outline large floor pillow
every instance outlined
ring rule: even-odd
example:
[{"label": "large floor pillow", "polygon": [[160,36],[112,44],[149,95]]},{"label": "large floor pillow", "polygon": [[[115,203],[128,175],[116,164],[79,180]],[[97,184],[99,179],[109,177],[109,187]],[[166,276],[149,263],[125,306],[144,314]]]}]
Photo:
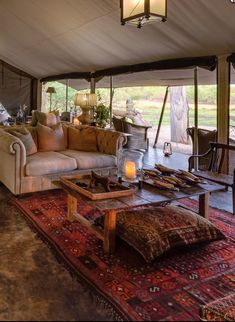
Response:
[{"label": "large floor pillow", "polygon": [[214,301],[203,306],[201,310],[201,320],[204,321],[235,321],[235,294],[231,294],[223,298],[218,299]]},{"label": "large floor pillow", "polygon": [[124,240],[141,254],[147,262],[151,262],[156,258],[171,249],[181,246],[186,246],[198,243],[225,238],[222,232],[206,219],[193,212],[174,205],[168,205],[164,207],[156,206],[136,208],[118,213],[117,218],[117,233],[120,238]]}]

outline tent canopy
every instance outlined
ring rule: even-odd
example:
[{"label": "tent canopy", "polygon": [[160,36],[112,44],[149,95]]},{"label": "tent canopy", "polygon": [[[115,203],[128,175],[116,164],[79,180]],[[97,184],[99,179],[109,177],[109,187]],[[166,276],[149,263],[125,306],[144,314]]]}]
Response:
[{"label": "tent canopy", "polygon": [[[229,0],[168,0],[168,22],[147,25],[140,29],[129,26],[120,26],[120,15],[119,0],[49,0],[45,1],[37,0],[0,0],[0,58],[32,75],[37,78],[42,78],[53,75],[74,72],[92,72],[124,65],[131,65],[175,58],[214,55],[229,54],[235,51],[234,34],[234,23],[235,5]],[[146,83],[155,85],[157,74],[153,72],[148,74]],[[172,76],[175,80],[184,78],[179,71]],[[136,78],[136,74],[132,78],[133,83]],[[150,74],[155,78],[150,79]],[[165,78],[171,78],[170,74]]]}]

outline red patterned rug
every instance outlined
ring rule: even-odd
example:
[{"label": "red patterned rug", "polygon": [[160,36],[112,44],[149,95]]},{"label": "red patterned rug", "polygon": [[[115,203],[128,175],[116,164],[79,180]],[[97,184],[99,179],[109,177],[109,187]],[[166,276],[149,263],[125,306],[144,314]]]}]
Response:
[{"label": "red patterned rug", "polygon": [[[210,208],[210,220],[226,234],[227,239],[205,244],[189,249],[167,254],[147,265],[140,255],[119,239],[116,253],[111,256],[105,255],[102,248],[102,242],[93,235],[89,233],[77,222],[71,223],[66,219],[67,211],[67,201],[65,192],[58,190],[25,196],[16,200],[16,204],[21,210],[28,222],[49,245],[56,251],[72,272],[76,273],[78,277],[86,280],[89,284],[113,310],[115,319],[142,321],[195,321],[199,320],[199,309],[201,305],[232,293],[235,287],[235,217],[228,213]],[[91,207],[80,206],[78,210],[83,215],[92,220],[96,219],[99,215]],[[181,202],[190,207],[196,209],[198,203],[188,199]]]}]

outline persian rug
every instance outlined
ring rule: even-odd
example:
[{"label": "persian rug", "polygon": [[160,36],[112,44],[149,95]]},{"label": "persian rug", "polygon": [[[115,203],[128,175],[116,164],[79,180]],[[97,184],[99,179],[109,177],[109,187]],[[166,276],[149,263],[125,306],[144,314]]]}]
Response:
[{"label": "persian rug", "polygon": [[[235,217],[228,213],[210,207],[210,220],[225,233],[227,239],[199,245],[189,248],[167,253],[150,264],[146,263],[140,255],[120,239],[118,239],[116,253],[110,256],[103,253],[102,242],[84,228],[81,224],[76,221],[72,223],[67,220],[67,201],[66,194],[60,190],[49,191],[25,196],[14,200],[16,204],[29,224],[50,247],[63,261],[67,268],[79,278],[84,279],[100,297],[101,301],[113,309],[113,316],[115,320],[154,321],[160,320],[169,321],[198,321],[201,306],[232,293],[235,288]],[[95,220],[101,215],[91,207],[79,205],[78,212],[90,220]],[[186,199],[181,202],[189,208],[196,209],[198,205],[197,201]]]}]

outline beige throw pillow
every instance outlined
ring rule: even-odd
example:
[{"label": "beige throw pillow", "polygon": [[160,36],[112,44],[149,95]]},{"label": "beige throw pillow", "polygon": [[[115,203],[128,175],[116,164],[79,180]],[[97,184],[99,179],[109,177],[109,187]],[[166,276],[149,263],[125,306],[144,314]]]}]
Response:
[{"label": "beige throw pillow", "polygon": [[28,156],[37,153],[37,147],[34,141],[30,132],[25,128],[20,128],[18,129],[8,130],[8,134],[9,133],[17,137],[21,140],[24,145],[26,150],[26,155]]},{"label": "beige throw pillow", "polygon": [[97,144],[97,140],[95,128],[87,126],[88,127],[84,127],[80,126],[82,127],[69,127],[68,131],[69,141],[69,149],[73,150],[77,150],[89,152],[96,152],[98,151]]},{"label": "beige throw pillow", "polygon": [[36,126],[38,122],[39,123],[46,126],[52,126],[58,124],[60,121],[59,116],[54,113],[45,113],[40,111],[34,110],[32,114],[32,120],[31,122],[32,126]]},{"label": "beige throw pillow", "polygon": [[60,151],[65,149],[66,148],[65,143],[64,132],[61,124],[58,124],[51,127],[47,127],[39,123],[37,124],[38,146],[39,151]]}]

